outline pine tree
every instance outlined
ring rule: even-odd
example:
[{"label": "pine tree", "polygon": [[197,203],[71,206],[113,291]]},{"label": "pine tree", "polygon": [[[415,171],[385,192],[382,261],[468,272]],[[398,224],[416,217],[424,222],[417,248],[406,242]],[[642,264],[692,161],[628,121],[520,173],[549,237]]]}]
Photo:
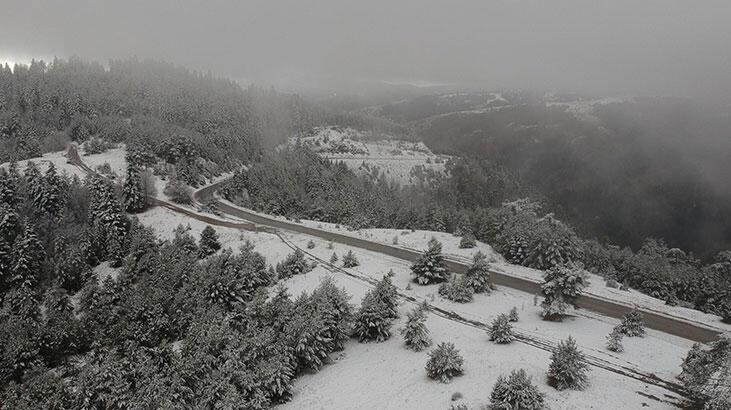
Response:
[{"label": "pine tree", "polygon": [[384,275],[380,281],[376,285],[373,291],[373,296],[376,301],[384,306],[389,318],[394,319],[399,318],[398,309],[398,296],[397,289],[393,283],[390,275]]},{"label": "pine tree", "polygon": [[361,306],[356,315],[353,329],[354,335],[358,337],[360,342],[382,342],[390,338],[391,334],[392,319],[388,308],[375,297],[373,289],[366,294],[361,303]]},{"label": "pine tree", "polygon": [[13,253],[11,274],[9,282],[13,286],[30,288],[34,287],[40,277],[42,266],[45,256],[45,252],[35,232],[30,224],[26,224],[24,232],[16,241]]},{"label": "pine tree", "polygon": [[588,378],[587,373],[589,369],[583,354],[579,351],[575,341],[570,335],[567,340],[559,342],[558,346],[554,350],[551,357],[551,363],[549,367],[548,374],[549,383],[559,390],[570,389],[582,389],[588,385]]},{"label": "pine tree", "polygon": [[401,330],[407,348],[416,351],[420,351],[431,345],[431,340],[430,333],[426,326],[427,312],[428,308],[425,303],[418,306],[407,314],[407,320],[405,326]]},{"label": "pine tree", "polygon": [[471,233],[468,233],[463,236],[462,237],[459,244],[459,248],[461,249],[474,248],[476,245],[476,240],[475,236]]},{"label": "pine tree", "polygon": [[624,349],[622,343],[623,334],[620,326],[615,326],[607,337],[607,341],[606,345],[608,350],[616,352],[622,352]]},{"label": "pine tree", "polygon": [[629,337],[643,337],[645,333],[644,319],[642,314],[638,309],[634,309],[629,312],[623,316],[622,323],[620,324],[620,328],[623,334],[627,335]]},{"label": "pine tree", "polygon": [[463,371],[464,360],[460,353],[451,342],[442,342],[434,349],[429,353],[429,357],[426,366],[427,375],[431,378],[439,381],[443,383],[449,383],[453,377],[461,375]]},{"label": "pine tree", "polygon": [[43,179],[38,206],[41,210],[58,219],[65,206],[65,197],[63,194],[65,191],[62,180],[59,176],[54,165],[51,161]]},{"label": "pine tree", "polygon": [[184,226],[181,224],[176,227],[173,232],[174,236],[172,242],[173,246],[177,249],[182,251],[190,255],[198,255],[199,250],[194,238],[190,233],[190,226]]},{"label": "pine tree", "polygon": [[280,279],[285,279],[295,275],[306,273],[313,269],[313,266],[306,261],[304,252],[297,248],[294,252],[286,257],[284,261],[278,263],[276,267],[276,271]]},{"label": "pine tree", "polygon": [[25,181],[29,198],[33,204],[34,208],[39,211],[43,210],[42,202],[43,200],[43,179],[37,165],[32,161],[28,161],[26,167],[24,174],[25,174]]},{"label": "pine tree", "polygon": [[454,275],[446,282],[441,284],[438,291],[440,295],[452,301],[459,303],[467,303],[472,301],[474,292],[472,288],[469,284],[468,278],[463,275]]},{"label": "pine tree", "polygon": [[0,204],[0,238],[2,238],[9,244],[13,243],[21,228],[18,214],[8,204]]},{"label": "pine tree", "polygon": [[508,315],[510,323],[511,322],[518,322],[519,320],[519,316],[518,312],[517,307],[513,307],[510,311]]},{"label": "pine tree", "polygon": [[146,203],[145,193],[144,193],[141,175],[141,170],[138,162],[128,156],[126,175],[122,192],[124,205],[127,212],[134,213],[144,210]]},{"label": "pine tree", "polygon": [[540,410],[544,408],[544,400],[545,394],[540,392],[524,369],[516,370],[512,371],[509,377],[500,376],[494,386],[491,395],[491,408],[502,410]]},{"label": "pine tree", "polygon": [[353,306],[349,303],[350,297],[343,288],[338,288],[332,278],[325,278],[313,292],[311,296],[311,300],[315,307],[316,312],[323,320],[323,330],[321,334],[327,341],[327,347],[329,351],[339,351],[343,349],[345,341],[349,338],[349,330],[353,317]]},{"label": "pine tree", "polygon": [[199,241],[199,257],[204,258],[213,254],[221,248],[218,235],[214,228],[208,225],[202,230]]},{"label": "pine tree", "polygon": [[349,250],[345,256],[344,255],[342,260],[343,264],[343,267],[348,268],[359,266],[359,262],[352,250]]},{"label": "pine tree", "polygon": [[12,265],[12,251],[10,245],[0,235],[0,299],[5,291],[10,280],[11,271]]},{"label": "pine tree", "polygon": [[494,319],[492,323],[489,331],[490,335],[490,340],[496,343],[500,344],[504,344],[511,343],[514,339],[512,327],[508,316],[504,314],[500,314]]},{"label": "pine tree", "polygon": [[547,320],[561,320],[566,311],[570,305],[576,307],[575,302],[587,284],[585,272],[573,265],[559,265],[547,270],[544,276],[544,282],[542,286],[542,291],[545,298],[541,305],[543,309],[542,316]]},{"label": "pine tree", "polygon": [[338,257],[336,253],[334,251],[330,259],[330,264],[336,264],[338,260]]},{"label": "pine tree", "polygon": [[490,285],[490,266],[486,259],[486,257],[483,253],[478,251],[473,257],[473,262],[466,270],[465,275],[468,285],[473,289],[474,293],[490,293],[491,290]]},{"label": "pine tree", "polygon": [[438,242],[434,237],[428,242],[428,248],[425,253],[421,255],[411,267],[412,272],[415,274],[417,282],[422,285],[426,285],[432,283],[442,282],[448,279],[448,273],[444,258],[441,253],[442,249],[442,244]]},{"label": "pine tree", "polygon": [[[11,208],[15,207],[18,202],[18,198],[17,175],[14,176],[11,172],[6,171],[5,168],[0,168],[0,205],[4,204]],[[13,163],[11,166],[11,170],[15,169],[16,174],[17,172],[17,164]]]}]

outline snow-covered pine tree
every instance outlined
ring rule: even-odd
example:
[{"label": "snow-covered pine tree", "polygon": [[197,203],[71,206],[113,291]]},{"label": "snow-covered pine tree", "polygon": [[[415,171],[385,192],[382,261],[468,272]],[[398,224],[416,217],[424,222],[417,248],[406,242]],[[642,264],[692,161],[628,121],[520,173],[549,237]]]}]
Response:
[{"label": "snow-covered pine tree", "polygon": [[399,317],[398,308],[398,298],[397,289],[392,281],[391,276],[385,274],[380,281],[376,285],[373,291],[375,300],[379,303],[383,304],[390,319],[395,319]]},{"label": "snow-covered pine tree", "polygon": [[606,346],[608,350],[616,352],[622,352],[624,349],[622,343],[623,334],[621,329],[621,325],[619,326],[615,326],[607,337],[607,341]]},{"label": "snow-covered pine tree", "polygon": [[475,236],[471,233],[465,233],[467,234],[463,235],[460,241],[459,246],[460,249],[474,248],[476,245],[476,240]]},{"label": "snow-covered pine tree", "polygon": [[464,360],[459,351],[452,342],[442,342],[434,349],[429,354],[429,358],[425,368],[429,377],[433,379],[438,380],[443,383],[449,383],[453,377],[461,375],[463,371]]},{"label": "snow-covered pine tree", "polygon": [[496,343],[500,344],[504,344],[511,343],[514,339],[512,327],[508,316],[504,314],[499,314],[493,321],[490,328],[489,332],[490,336],[490,340]]},{"label": "snow-covered pine tree", "polygon": [[451,276],[451,277],[448,281],[441,284],[438,291],[440,295],[452,301],[459,303],[467,303],[472,301],[474,292],[472,288],[469,284],[468,278],[463,275],[455,275],[457,274]]},{"label": "snow-covered pine tree", "polygon": [[486,259],[486,255],[479,251],[474,254],[472,264],[467,269],[464,274],[468,284],[472,288],[475,293],[490,293],[491,290],[490,285],[490,271],[489,273],[490,266]]},{"label": "snow-covered pine tree", "polygon": [[392,322],[388,308],[375,297],[373,289],[366,294],[361,303],[361,307],[356,314],[353,328],[353,332],[360,342],[382,342],[390,338]]},{"label": "snow-covered pine tree", "polygon": [[199,257],[204,258],[213,254],[217,251],[221,249],[221,245],[219,241],[219,237],[217,233],[214,228],[209,225],[207,225],[201,232],[198,249],[199,249]]},{"label": "snow-covered pine tree", "polygon": [[511,263],[520,265],[524,264],[528,256],[529,248],[528,239],[526,235],[518,233],[509,240],[508,245],[507,258]]},{"label": "snow-covered pine tree", "polygon": [[432,341],[431,340],[430,333],[425,323],[427,318],[428,307],[424,304],[418,306],[408,313],[407,314],[407,320],[405,325],[401,330],[407,348],[416,351],[421,351],[430,345]]},{"label": "snow-covered pine tree", "polygon": [[350,250],[342,257],[343,267],[348,268],[359,266],[359,262],[352,250]]},{"label": "snow-covered pine tree", "polygon": [[312,270],[313,266],[305,260],[305,253],[297,247],[293,253],[288,255],[285,260],[277,264],[276,269],[279,279],[285,279],[295,275],[306,273]]},{"label": "snow-covered pine tree", "polygon": [[4,239],[9,244],[13,243],[21,228],[19,217],[13,208],[6,204],[0,204],[0,237]]},{"label": "snow-covered pine tree", "polygon": [[503,410],[540,410],[544,408],[544,400],[545,394],[540,392],[524,369],[513,370],[507,379],[504,375],[500,375],[491,392],[491,402],[492,408]]},{"label": "snow-covered pine tree", "polygon": [[338,257],[336,253],[334,251],[330,259],[330,263],[334,265],[335,264],[337,263],[338,259]]},{"label": "snow-covered pine tree", "polygon": [[135,157],[128,155],[127,158],[127,165],[126,176],[123,187],[123,201],[127,212],[134,213],[144,210],[146,203],[145,193],[143,187],[141,174],[142,172],[141,167]]},{"label": "snow-covered pine tree", "polygon": [[554,350],[551,357],[551,363],[549,367],[548,374],[549,383],[558,390],[571,389],[582,389],[588,385],[588,371],[590,370],[583,354],[579,351],[575,341],[570,335],[567,340],[560,342]]},{"label": "snow-covered pine tree", "polygon": [[4,168],[0,168],[0,205],[4,204],[12,208],[18,203],[17,181],[16,176],[14,176]]},{"label": "snow-covered pine tree", "polygon": [[446,281],[449,276],[442,252],[442,244],[435,239],[437,238],[431,238],[428,244],[428,248],[415,262],[410,268],[415,275],[417,283],[424,285]]},{"label": "snow-covered pine tree", "polygon": [[519,320],[519,316],[518,312],[517,307],[514,306],[510,311],[508,315],[510,323],[511,322],[518,322]]},{"label": "snow-covered pine tree", "polygon": [[25,176],[26,191],[36,210],[41,211],[43,210],[42,202],[43,200],[43,185],[44,185],[42,176],[36,164],[32,161],[28,161],[26,167],[24,174]]},{"label": "snow-covered pine tree", "polygon": [[7,285],[10,279],[11,270],[12,264],[12,251],[10,245],[6,242],[2,236],[0,236],[0,295],[2,295],[6,290]]},{"label": "snow-covered pine tree", "polygon": [[180,250],[190,255],[197,255],[199,250],[194,238],[190,233],[191,227],[188,225],[184,226],[180,224],[173,230],[174,236],[172,242],[173,246],[178,250]]},{"label": "snow-covered pine tree", "polygon": [[644,317],[640,311],[635,308],[623,316],[622,322],[620,326],[622,333],[630,337],[643,337],[645,333]]},{"label": "snow-covered pine tree", "polygon": [[345,341],[349,338],[349,333],[351,324],[353,317],[353,306],[349,303],[350,297],[343,288],[338,288],[332,278],[325,278],[313,292],[311,296],[311,301],[314,305],[317,313],[323,320],[324,327],[321,334],[327,341],[327,346],[329,351],[339,351],[343,349]]},{"label": "snow-covered pine tree", "polygon": [[47,170],[44,176],[38,204],[41,210],[55,218],[59,217],[65,206],[65,194],[66,190],[64,186],[64,182],[58,174],[54,164],[50,162]]},{"label": "snow-covered pine tree", "polygon": [[40,276],[45,256],[45,251],[36,234],[33,228],[30,224],[26,224],[24,232],[16,241],[13,247],[13,252],[11,273],[9,282],[11,286],[31,288],[35,286]]},{"label": "snow-covered pine tree", "polygon": [[543,309],[542,315],[545,320],[561,320],[569,306],[576,306],[575,302],[587,284],[585,271],[572,264],[555,266],[547,271],[544,276],[544,282],[542,286],[542,292],[545,298],[541,305]]}]

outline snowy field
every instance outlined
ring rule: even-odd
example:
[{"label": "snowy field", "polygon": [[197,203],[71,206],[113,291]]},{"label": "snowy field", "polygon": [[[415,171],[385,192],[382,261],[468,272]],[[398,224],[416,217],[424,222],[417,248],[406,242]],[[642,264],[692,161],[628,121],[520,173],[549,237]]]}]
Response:
[{"label": "snowy field", "polygon": [[[449,384],[442,384],[427,378],[424,368],[427,358],[426,352],[415,353],[405,348],[397,329],[403,325],[405,313],[414,307],[414,303],[402,299],[400,309],[402,318],[393,325],[393,338],[383,343],[361,344],[354,340],[348,342],[345,351],[332,355],[333,364],[314,374],[305,375],[296,379],[293,401],[280,406],[287,409],[367,409],[378,408],[425,409],[445,409],[450,406],[452,393],[459,392],[465,397],[461,401],[476,409],[489,401],[489,393],[498,376],[517,368],[525,368],[547,395],[547,401],[552,409],[672,408],[671,404],[647,398],[653,396],[676,402],[678,397],[664,389],[607,370],[593,368],[590,387],[583,391],[557,391],[545,384],[545,375],[549,362],[550,352],[519,341],[506,345],[494,345],[483,330],[430,313],[427,324],[435,342],[453,341],[465,357],[465,374]],[[319,261],[318,267],[309,273],[288,279],[286,283],[293,295],[314,289],[324,277],[331,277],[352,296],[351,302],[357,305],[371,286],[368,280],[378,280],[391,269],[394,273],[393,281],[401,293],[455,313],[467,319],[488,323],[497,315],[517,306],[521,318],[515,327],[524,336],[553,345],[571,334],[585,353],[618,368],[653,374],[671,382],[680,371],[679,364],[692,344],[688,340],[649,330],[646,338],[624,338],[625,353],[612,353],[605,349],[605,337],[619,321],[580,310],[562,323],[545,322],[539,317],[540,308],[534,305],[534,296],[507,288],[500,288],[489,295],[477,295],[472,303],[458,304],[441,298],[437,292],[438,286],[419,286],[411,282],[409,262],[304,235],[286,232],[287,241],[303,249]],[[274,265],[293,250],[275,235],[266,233],[242,232],[233,228],[216,227],[224,248],[238,249],[247,239]],[[139,215],[141,222],[154,228],[161,237],[170,239],[177,224],[190,225],[192,234],[197,237],[206,224],[162,208],[155,208]],[[351,249],[360,261],[360,266],[347,270],[353,277],[329,266],[327,262],[334,251],[340,258]],[[424,233],[415,232],[410,246],[418,247]],[[306,249],[310,239],[315,243],[314,249]]]},{"label": "snowy field", "polygon": [[[57,152],[47,153],[40,157],[24,160],[18,162],[18,169],[22,172],[26,167],[28,162],[31,161],[35,163],[41,172],[45,172],[49,163],[53,163],[60,174],[66,174],[70,176],[76,175],[80,178],[84,178],[86,174],[83,170],[68,162],[66,155],[66,151],[59,151]],[[96,170],[100,166],[108,163],[112,172],[118,176],[123,178],[126,171],[126,166],[125,157],[126,149],[124,145],[120,145],[119,147],[110,149],[100,154],[84,155],[80,153],[82,161],[91,168]],[[7,169],[10,163],[2,163],[0,167]]]},{"label": "snowy field", "polygon": [[290,140],[291,145],[298,142],[307,146],[323,157],[336,161],[341,161],[354,171],[363,174],[372,174],[374,170],[383,173],[387,179],[403,184],[413,184],[418,180],[420,169],[443,173],[445,169],[445,164],[449,157],[433,154],[425,144],[395,139],[347,128],[333,127],[316,127],[311,135],[297,137]]}]

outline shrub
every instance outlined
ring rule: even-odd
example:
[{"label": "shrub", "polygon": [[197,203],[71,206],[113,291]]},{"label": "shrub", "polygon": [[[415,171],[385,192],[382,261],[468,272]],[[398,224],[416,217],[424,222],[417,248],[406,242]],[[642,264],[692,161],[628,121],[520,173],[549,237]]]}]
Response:
[{"label": "shrub", "polygon": [[575,301],[582,292],[587,283],[585,272],[574,265],[560,265],[549,269],[545,274],[542,289],[545,298],[541,305],[543,309],[542,316],[547,320],[561,320],[566,311],[570,305],[575,306]]},{"label": "shrub", "polygon": [[102,153],[113,147],[113,145],[100,138],[91,137],[83,146],[85,155],[89,155],[98,154]]},{"label": "shrub", "polygon": [[434,237],[429,241],[428,248],[425,253],[421,255],[411,267],[412,272],[415,274],[416,280],[419,284],[424,285],[446,281],[448,277],[447,268],[441,253],[442,249],[442,244],[438,242]]},{"label": "shrub", "polygon": [[284,279],[296,275],[306,273],[313,269],[312,265],[306,261],[304,252],[299,249],[295,249],[295,251],[287,256],[284,261],[278,263],[276,267],[276,271],[280,279]]},{"label": "shrub", "polygon": [[391,334],[390,329],[392,325],[392,320],[388,307],[379,301],[375,295],[375,290],[370,290],[363,299],[359,310],[356,315],[353,331],[355,336],[362,342],[382,342],[390,338]]},{"label": "shrub", "polygon": [[407,320],[405,326],[401,330],[407,348],[416,351],[420,351],[428,347],[431,343],[430,333],[425,324],[427,316],[427,306],[422,304],[407,314]]},{"label": "shrub", "polygon": [[352,250],[349,250],[342,260],[343,262],[343,267],[348,268],[359,266],[359,262]]},{"label": "shrub", "polygon": [[512,371],[507,379],[503,374],[499,377],[493,388],[490,399],[491,403],[491,408],[498,410],[539,410],[544,408],[544,398],[545,394],[540,392],[537,387],[533,384],[531,379],[523,369]]},{"label": "shrub", "polygon": [[463,366],[464,360],[452,342],[443,342],[430,352],[426,367],[427,375],[431,378],[446,383],[450,382],[453,377],[463,374]]},{"label": "shrub", "polygon": [[518,322],[519,320],[519,316],[518,312],[517,307],[513,307],[510,311],[508,316],[510,322]]},{"label": "shrub", "polygon": [[608,350],[616,352],[620,352],[624,351],[622,343],[623,334],[620,326],[615,326],[607,337],[607,341],[606,346]]},{"label": "shrub", "polygon": [[461,275],[453,275],[448,282],[442,283],[439,288],[439,294],[449,300],[459,303],[467,303],[472,301],[474,292],[465,276]]},{"label": "shrub", "polygon": [[486,256],[481,252],[477,252],[473,257],[473,261],[472,263],[465,272],[465,276],[467,280],[468,285],[472,288],[475,293],[490,293],[490,273],[489,271],[490,267],[486,259]]},{"label": "shrub", "polygon": [[491,324],[489,331],[490,336],[490,340],[496,343],[501,344],[506,344],[512,342],[514,339],[514,337],[511,324],[508,316],[504,314],[500,314],[495,318]]},{"label": "shrub", "polygon": [[460,241],[459,246],[460,249],[473,248],[476,246],[476,239],[474,235],[470,233],[468,233],[463,236],[462,237]]},{"label": "shrub", "polygon": [[180,180],[176,179],[171,179],[166,186],[162,192],[167,196],[174,202],[179,204],[190,205],[192,202],[192,189]]},{"label": "shrub", "polygon": [[309,249],[313,249],[315,248],[315,244],[313,240],[309,240],[306,246],[308,250]]},{"label": "shrub", "polygon": [[645,328],[643,316],[637,309],[633,309],[633,310],[624,315],[620,326],[622,333],[630,337],[643,337],[645,333]]},{"label": "shrub", "polygon": [[335,252],[333,252],[332,256],[331,254],[330,263],[332,264],[336,264],[339,258]]},{"label": "shrub", "polygon": [[589,368],[585,361],[584,355],[579,351],[574,339],[570,335],[567,340],[559,342],[558,346],[554,350],[551,357],[551,363],[549,367],[548,374],[549,383],[558,390],[571,389],[582,389],[588,385],[588,378],[587,374]]}]

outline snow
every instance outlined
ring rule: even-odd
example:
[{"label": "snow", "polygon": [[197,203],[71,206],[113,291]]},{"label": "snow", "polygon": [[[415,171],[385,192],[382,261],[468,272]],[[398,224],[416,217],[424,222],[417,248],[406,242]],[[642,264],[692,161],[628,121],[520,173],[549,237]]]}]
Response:
[{"label": "snow", "polygon": [[445,164],[449,157],[433,154],[424,143],[400,140],[390,136],[376,135],[368,132],[360,131],[351,128],[329,127],[315,127],[310,135],[297,137],[290,139],[290,144],[299,143],[304,144],[321,156],[336,161],[341,161],[352,170],[364,174],[371,174],[375,168],[384,174],[387,179],[402,184],[412,184],[417,181],[418,167],[441,173],[445,172]]},{"label": "snow", "polygon": [[[41,155],[43,156],[17,162],[20,173],[26,168],[29,161],[35,162],[41,172],[45,172],[49,163],[53,163],[60,174],[75,175],[83,179],[86,175],[85,171],[68,162],[66,155],[66,151],[59,151]],[[123,177],[126,171],[126,166],[125,157],[126,149],[124,145],[119,146],[121,147],[110,149],[100,154],[86,155],[81,157],[83,162],[93,169],[106,163],[110,165],[112,171],[118,176]],[[10,164],[6,162],[0,165],[3,168],[8,168]]]},{"label": "snow", "polygon": [[[485,331],[430,313],[427,324],[435,344],[444,341],[453,341],[465,358],[465,374],[446,385],[428,379],[424,370],[428,350],[417,354],[405,348],[397,329],[404,324],[405,314],[416,305],[402,300],[400,307],[401,317],[392,329],[394,335],[388,342],[377,344],[361,344],[352,339],[343,351],[333,355],[334,364],[315,374],[304,375],[296,380],[293,400],[280,407],[290,409],[336,408],[340,409],[363,408],[444,409],[449,407],[452,393],[461,392],[470,408],[478,408],[489,401],[489,393],[498,376],[518,368],[526,369],[540,389],[548,394],[547,403],[551,408],[572,409],[608,408],[606,403],[612,403],[613,408],[640,408],[644,402],[651,408],[671,408],[668,404],[650,400],[635,391],[661,397],[670,393],[661,388],[594,367],[590,377],[592,384],[586,391],[559,392],[545,384],[545,373],[548,367],[550,352],[517,341],[509,345],[497,345],[489,342]],[[692,344],[690,341],[650,330],[645,338],[624,338],[625,353],[611,353],[604,348],[605,337],[619,321],[587,312],[576,312],[575,316],[561,323],[544,322],[539,316],[540,308],[533,305],[533,295],[502,287],[490,295],[477,295],[472,303],[464,304],[453,303],[438,296],[437,285],[421,286],[411,283],[409,264],[404,261],[334,243],[330,250],[325,241],[314,239],[316,246],[308,252],[325,261],[334,252],[341,256],[351,249],[362,264],[348,272],[370,279],[377,279],[390,270],[394,270],[393,282],[401,292],[472,320],[488,323],[498,314],[505,313],[513,306],[519,307],[520,321],[514,327],[524,335],[554,344],[572,334],[584,352],[613,364],[652,373],[665,380],[672,380],[680,371],[679,364]],[[370,287],[366,282],[336,271],[332,272],[322,263],[311,272],[288,279],[286,283],[293,295],[313,290],[324,277],[331,277],[352,295],[351,302],[357,305]],[[287,232],[286,238],[304,249],[311,237]]]}]

